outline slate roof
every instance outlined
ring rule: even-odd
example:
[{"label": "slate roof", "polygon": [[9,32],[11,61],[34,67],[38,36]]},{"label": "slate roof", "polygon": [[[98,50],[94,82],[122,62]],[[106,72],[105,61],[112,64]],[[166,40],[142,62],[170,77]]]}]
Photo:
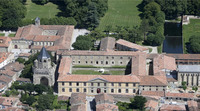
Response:
[{"label": "slate roof", "polygon": [[178,65],[178,68],[179,72],[200,72],[200,65]]},{"label": "slate roof", "polygon": [[39,55],[38,56],[38,60],[43,59],[51,58],[50,57],[50,56],[46,50],[44,46],[41,50]]}]

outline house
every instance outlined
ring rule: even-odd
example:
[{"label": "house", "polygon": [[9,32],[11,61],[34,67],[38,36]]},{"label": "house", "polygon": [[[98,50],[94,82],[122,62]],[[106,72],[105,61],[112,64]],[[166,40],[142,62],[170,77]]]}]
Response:
[{"label": "house", "polygon": [[71,111],[86,111],[86,94],[84,93],[72,93],[70,100],[71,107]]},{"label": "house", "polygon": [[11,41],[10,37],[0,37],[0,52],[10,52],[12,50],[12,46],[11,45],[12,41]]}]

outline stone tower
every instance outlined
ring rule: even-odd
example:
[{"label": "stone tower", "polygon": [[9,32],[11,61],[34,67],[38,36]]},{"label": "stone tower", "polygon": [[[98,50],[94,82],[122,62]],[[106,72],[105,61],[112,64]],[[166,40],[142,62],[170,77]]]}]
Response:
[{"label": "stone tower", "polygon": [[51,58],[50,56],[44,47],[43,47],[39,54],[37,59],[34,61],[33,72],[33,83],[36,84],[42,84],[48,86],[46,85],[50,86],[53,86],[55,82],[55,72],[56,66],[54,63],[52,66],[51,62]]}]

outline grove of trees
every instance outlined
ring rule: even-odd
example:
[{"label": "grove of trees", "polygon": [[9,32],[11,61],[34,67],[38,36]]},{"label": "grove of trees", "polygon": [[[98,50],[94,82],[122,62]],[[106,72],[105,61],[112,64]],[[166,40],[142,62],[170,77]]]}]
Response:
[{"label": "grove of trees", "polygon": [[189,52],[200,54],[200,36],[194,36],[194,35],[190,37],[189,42],[189,46],[188,47],[190,48],[187,48],[191,51]]}]

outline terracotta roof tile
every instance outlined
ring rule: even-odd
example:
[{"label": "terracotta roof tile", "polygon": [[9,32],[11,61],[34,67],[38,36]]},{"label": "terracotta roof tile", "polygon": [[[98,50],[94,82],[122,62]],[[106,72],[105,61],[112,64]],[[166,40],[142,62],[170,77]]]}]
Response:
[{"label": "terracotta roof tile", "polygon": [[1,63],[7,59],[8,58],[10,54],[11,54],[13,53],[4,52],[0,52],[0,63]]},{"label": "terracotta roof tile", "polygon": [[157,106],[158,108],[158,102],[157,101],[149,100],[145,103],[145,107],[147,107],[151,108],[156,109]]},{"label": "terracotta roof tile", "polygon": [[70,102],[71,106],[83,104],[86,104],[86,93],[72,93],[71,95]]},{"label": "terracotta roof tile", "polygon": [[101,38],[100,51],[114,50],[115,46],[115,41],[116,39],[112,37],[106,37],[102,39]]},{"label": "terracotta roof tile", "polygon": [[107,101],[108,102],[109,100],[110,103],[114,103],[114,97],[108,94],[104,93],[96,95],[95,94],[95,98],[96,104],[98,102],[102,102]]},{"label": "terracotta roof tile", "polygon": [[89,81],[95,79],[99,79],[97,78],[103,79],[110,82],[140,82],[139,78],[137,76],[131,75],[67,75],[65,76],[59,77],[58,80],[59,82],[64,81],[81,81],[79,82]]},{"label": "terracotta roof tile", "polygon": [[39,35],[35,36],[36,37],[32,40],[35,41],[40,41],[38,42],[44,41],[49,42],[53,42],[59,39],[60,38],[62,37],[58,36],[52,36],[42,35]]},{"label": "terracotta roof tile", "polygon": [[0,47],[9,47],[11,40],[9,37],[0,37]]},{"label": "terracotta roof tile", "polygon": [[156,96],[163,97],[164,95],[164,91],[142,91],[142,95],[145,96]]},{"label": "terracotta roof tile", "polygon": [[61,60],[58,71],[59,75],[59,77],[65,75],[72,72],[70,71],[71,69],[71,65],[72,59],[69,57],[63,57]]},{"label": "terracotta roof tile", "polygon": [[133,56],[132,56],[131,71],[132,74],[137,75],[147,75],[146,72],[146,54],[141,54]]},{"label": "terracotta roof tile", "polygon": [[145,85],[160,86],[166,86],[167,84],[166,76],[139,76],[140,80],[140,85]]},{"label": "terracotta roof tile", "polygon": [[199,111],[200,109],[199,110],[197,101],[191,100],[192,101],[187,101],[187,103],[189,111]]},{"label": "terracotta roof tile", "polygon": [[196,96],[192,93],[168,93],[170,92],[166,93],[166,97],[173,97],[186,98],[194,98]]},{"label": "terracotta roof tile", "polygon": [[127,47],[136,49],[140,51],[144,51],[148,50],[148,49],[144,47],[133,43],[122,39],[120,39],[116,41],[116,44],[121,44],[119,45],[127,46]]},{"label": "terracotta roof tile", "polygon": [[199,61],[200,57],[200,54],[166,54],[167,56],[174,57],[176,59],[198,59]]},{"label": "terracotta roof tile", "polygon": [[96,105],[96,111],[118,111],[118,106],[113,104],[100,104]]},{"label": "terracotta roof tile", "polygon": [[171,105],[166,104],[162,105],[162,107],[160,109],[160,111],[186,111],[185,105]]},{"label": "terracotta roof tile", "polygon": [[0,82],[8,83],[12,81],[13,80],[9,77],[4,75],[0,75]]}]

